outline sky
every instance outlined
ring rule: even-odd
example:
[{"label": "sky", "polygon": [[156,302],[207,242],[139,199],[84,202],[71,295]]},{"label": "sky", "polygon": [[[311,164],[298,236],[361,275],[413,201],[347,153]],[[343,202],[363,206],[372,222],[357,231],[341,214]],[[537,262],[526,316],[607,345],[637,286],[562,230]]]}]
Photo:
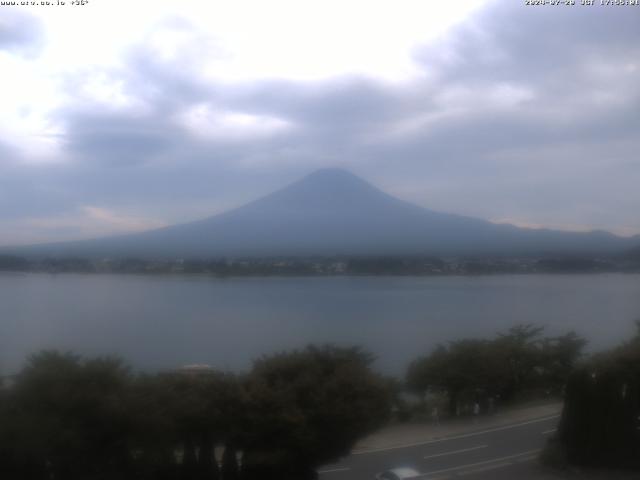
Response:
[{"label": "sky", "polygon": [[455,2],[330,0],[211,1],[183,0],[91,0],[83,4],[0,6],[0,246],[86,238],[142,230],[203,218],[246,203],[324,167],[344,167],[393,195],[431,209],[525,226],[577,230],[604,229],[623,235],[640,234],[640,54],[640,6],[527,6],[521,1],[459,0]]}]

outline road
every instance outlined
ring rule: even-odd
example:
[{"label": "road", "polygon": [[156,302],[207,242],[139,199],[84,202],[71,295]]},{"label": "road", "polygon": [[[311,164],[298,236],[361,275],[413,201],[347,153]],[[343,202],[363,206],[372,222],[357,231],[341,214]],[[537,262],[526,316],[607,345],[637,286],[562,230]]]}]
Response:
[{"label": "road", "polygon": [[491,479],[511,479],[516,478],[524,480],[541,478],[535,461],[548,436],[554,432],[558,421],[558,415],[550,415],[545,417],[526,420],[517,423],[478,430],[442,438],[411,444],[358,452],[347,457],[337,464],[326,466],[319,470],[321,480],[373,480],[376,474],[382,471],[401,466],[413,468],[421,474],[417,479],[434,479],[442,480],[464,476],[470,480]]}]

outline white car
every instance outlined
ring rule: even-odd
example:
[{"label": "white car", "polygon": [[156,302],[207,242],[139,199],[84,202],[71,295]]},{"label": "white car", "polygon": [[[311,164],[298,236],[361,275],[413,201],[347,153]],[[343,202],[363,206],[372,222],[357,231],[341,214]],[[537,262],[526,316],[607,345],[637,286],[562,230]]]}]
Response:
[{"label": "white car", "polygon": [[416,478],[422,475],[417,471],[411,468],[405,467],[396,468],[382,472],[376,475],[376,480],[403,480]]}]

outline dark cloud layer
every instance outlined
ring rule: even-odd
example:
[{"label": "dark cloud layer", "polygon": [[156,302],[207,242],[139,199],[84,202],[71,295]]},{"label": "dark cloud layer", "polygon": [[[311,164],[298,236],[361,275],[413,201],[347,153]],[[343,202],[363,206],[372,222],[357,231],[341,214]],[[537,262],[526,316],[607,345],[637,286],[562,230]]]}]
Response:
[{"label": "dark cloud layer", "polygon": [[[197,55],[162,61],[143,45],[133,49],[124,68],[106,73],[123,85],[123,93],[139,106],[117,110],[97,103],[65,108],[56,113],[65,128],[64,162],[36,169],[12,169],[14,205],[25,205],[11,209],[26,216],[68,211],[70,205],[99,205],[173,222],[203,216],[264,194],[320,166],[345,166],[401,196],[433,208],[487,218],[570,227],[586,226],[640,232],[635,205],[640,204],[637,121],[640,108],[640,65],[637,54],[639,9],[594,7],[536,9],[497,1],[433,45],[416,48],[413,56],[423,73],[407,84],[392,84],[357,75],[312,82],[267,80],[227,83],[203,80],[197,73]],[[255,125],[228,126],[229,112],[261,122],[280,122],[284,127],[261,132]],[[190,124],[182,121],[195,111],[207,112]],[[41,199],[40,213],[27,197]],[[0,209],[0,218],[7,218],[8,209]]]}]

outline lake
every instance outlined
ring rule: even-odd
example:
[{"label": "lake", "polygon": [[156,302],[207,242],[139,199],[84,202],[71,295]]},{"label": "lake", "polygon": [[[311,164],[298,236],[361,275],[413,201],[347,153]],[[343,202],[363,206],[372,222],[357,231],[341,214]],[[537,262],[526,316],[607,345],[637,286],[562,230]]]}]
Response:
[{"label": "lake", "polygon": [[136,369],[165,369],[193,363],[206,363],[222,369],[245,370],[258,355],[302,346],[311,342],[361,345],[378,357],[375,367],[384,373],[402,374],[409,362],[441,342],[472,336],[490,336],[517,323],[530,322],[547,326],[549,335],[573,329],[590,340],[590,350],[612,346],[634,333],[634,320],[640,318],[640,274],[451,276],[443,277],[400,277],[216,278],[200,276],[164,276],[1,273],[0,278],[0,373],[9,374],[19,369],[27,355],[44,348],[55,348],[89,355],[112,354],[120,355]]}]

